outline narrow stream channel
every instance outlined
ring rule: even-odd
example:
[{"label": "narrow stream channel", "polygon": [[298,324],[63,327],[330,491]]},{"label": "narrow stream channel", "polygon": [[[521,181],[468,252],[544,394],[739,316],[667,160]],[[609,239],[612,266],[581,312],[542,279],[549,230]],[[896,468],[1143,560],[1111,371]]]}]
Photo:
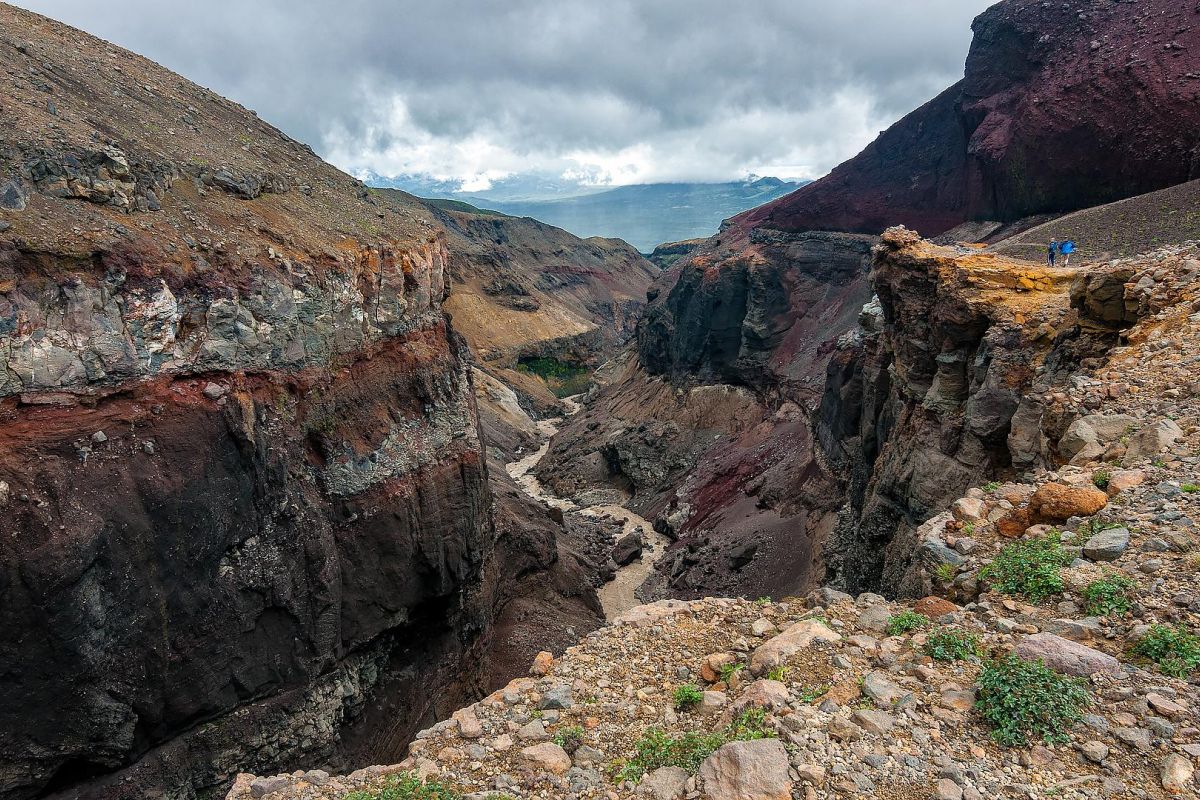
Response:
[{"label": "narrow stream channel", "polygon": [[[622,530],[614,535],[613,543],[626,534],[641,530],[644,545],[641,557],[616,570],[615,577],[597,590],[607,620],[611,620],[643,602],[635,596],[636,589],[649,577],[655,563],[670,542],[669,538],[654,531],[652,523],[620,504],[603,504],[582,506],[571,500],[558,497],[541,484],[532,471],[548,451],[551,439],[558,429],[564,418],[553,418],[537,422],[537,428],[543,439],[539,449],[522,458],[506,465],[507,472],[527,495],[548,506],[594,518],[607,516],[623,521]],[[575,397],[564,399],[568,416],[577,413],[581,407]]]}]

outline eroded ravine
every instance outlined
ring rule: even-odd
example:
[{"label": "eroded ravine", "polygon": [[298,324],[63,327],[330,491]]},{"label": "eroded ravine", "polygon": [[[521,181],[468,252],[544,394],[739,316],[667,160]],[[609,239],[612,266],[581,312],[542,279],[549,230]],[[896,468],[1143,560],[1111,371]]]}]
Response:
[{"label": "eroded ravine", "polygon": [[[651,523],[619,502],[585,504],[557,496],[546,488],[532,472],[548,451],[551,439],[557,433],[563,417],[540,420],[536,427],[543,438],[539,448],[522,458],[506,464],[506,470],[522,490],[539,502],[567,513],[576,513],[586,517],[597,518],[609,517],[623,522],[620,531],[614,535],[613,542],[630,533],[640,532],[643,540],[642,555],[625,566],[616,568],[615,577],[597,590],[606,619],[611,620],[643,602],[636,595],[637,589],[650,575],[655,563],[671,542],[667,537],[655,531]],[[582,409],[575,397],[564,399],[568,417]]]}]

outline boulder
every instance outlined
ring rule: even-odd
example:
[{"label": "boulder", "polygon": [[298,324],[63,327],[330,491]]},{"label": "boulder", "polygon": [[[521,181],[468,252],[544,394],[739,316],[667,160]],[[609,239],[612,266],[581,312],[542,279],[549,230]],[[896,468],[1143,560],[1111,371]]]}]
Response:
[{"label": "boulder", "polygon": [[1164,418],[1139,430],[1129,441],[1123,462],[1124,466],[1132,466],[1144,459],[1157,456],[1177,441],[1183,436],[1183,430],[1172,420]]},{"label": "boulder", "polygon": [[1083,554],[1088,558],[1094,561],[1114,561],[1124,553],[1128,546],[1130,539],[1130,531],[1123,527],[1104,529],[1087,540],[1083,548]]},{"label": "boulder", "polygon": [[1107,488],[1107,492],[1111,497],[1121,492],[1141,485],[1145,479],[1145,474],[1142,470],[1134,469],[1129,470],[1117,470],[1110,475]]},{"label": "boulder", "polygon": [[789,776],[789,757],[782,743],[774,738],[750,741],[735,741],[724,745],[711,754],[701,765],[699,774],[704,783],[702,796],[707,800],[791,800],[792,781]]},{"label": "boulder", "polygon": [[626,566],[641,557],[644,545],[643,537],[640,532],[635,531],[620,538],[613,547],[611,557],[618,566]]},{"label": "boulder", "polygon": [[880,706],[891,707],[908,693],[890,679],[887,673],[877,670],[865,675],[862,684],[862,693]]},{"label": "boulder", "polygon": [[611,624],[616,625],[625,624],[640,628],[647,627],[658,624],[669,617],[689,609],[691,605],[687,602],[673,599],[665,599],[635,607],[613,619]]},{"label": "boulder", "polygon": [[918,600],[914,605],[913,611],[935,620],[947,614],[953,613],[958,611],[959,607],[952,602],[940,597],[931,595]]},{"label": "boulder", "polygon": [[524,748],[520,751],[523,761],[536,771],[550,772],[556,775],[565,774],[571,767],[571,759],[564,749],[558,745],[551,742],[545,742]]},{"label": "boulder", "polygon": [[1068,486],[1057,483],[1047,483],[1039,487],[1030,499],[1029,508],[1036,517],[1043,521],[1063,522],[1073,516],[1091,516],[1105,507],[1108,501],[1108,494],[1091,486]]},{"label": "boulder", "polygon": [[750,669],[753,675],[758,676],[783,663],[791,656],[817,641],[834,642],[840,641],[842,637],[820,621],[815,619],[806,619],[792,625],[776,636],[754,650],[751,656]]},{"label": "boulder", "polygon": [[1121,670],[1120,663],[1116,658],[1082,644],[1048,633],[1039,633],[1023,638],[1014,651],[1018,657],[1027,660],[1041,660],[1050,668],[1062,673],[1077,676],[1088,676],[1098,673],[1115,673]]},{"label": "boulder", "polygon": [[1181,795],[1187,793],[1190,797],[1195,785],[1193,780],[1195,771],[1190,760],[1177,753],[1171,753],[1162,762],[1160,766],[1160,779],[1163,789],[1172,794]]}]

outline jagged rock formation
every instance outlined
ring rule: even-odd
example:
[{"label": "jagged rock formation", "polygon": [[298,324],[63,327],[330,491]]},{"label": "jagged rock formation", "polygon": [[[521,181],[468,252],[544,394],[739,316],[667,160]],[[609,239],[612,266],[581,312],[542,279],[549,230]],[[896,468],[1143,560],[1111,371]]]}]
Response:
[{"label": "jagged rock formation", "polygon": [[[159,792],[183,798],[224,792],[236,768],[355,763],[399,752],[419,725],[485,690],[494,679],[488,658],[523,663],[535,649],[519,635],[532,624],[571,639],[598,623],[597,599],[569,562],[560,561],[557,525],[541,510],[505,505],[494,517],[465,343],[450,327],[443,306],[455,267],[446,232],[430,211],[379,198],[246,110],[130,53],[36,15],[3,5],[0,9],[0,66],[5,76],[0,148],[0,515],[4,518],[0,596],[0,796],[126,797]],[[534,620],[510,602],[525,591],[562,611]]]},{"label": "jagged rock formation", "polygon": [[[1196,124],[1197,103],[1196,10],[1162,1],[1133,5],[1102,0],[1077,7],[1009,0],[980,15],[964,80],[894,126],[863,152],[820,181],[731,220],[720,233],[665,270],[639,330],[637,360],[557,437],[538,475],[565,494],[614,484],[635,490],[634,504],[681,539],[661,562],[659,580],[645,587],[646,598],[741,591],[774,594],[811,588],[823,572],[820,551],[833,532],[881,514],[878,534],[899,517],[918,523],[947,494],[964,489],[970,479],[1012,466],[1002,440],[1016,397],[1031,387],[1034,377],[1011,372],[1012,385],[976,387],[1000,342],[993,323],[969,314],[930,328],[924,315],[949,310],[930,307],[920,280],[891,287],[886,271],[867,276],[871,238],[897,222],[954,240],[1002,241],[1059,213],[1196,178]],[[1128,254],[1155,236],[1148,208],[1172,215],[1161,234],[1179,242],[1194,228],[1193,190],[1179,187],[1130,206],[1133,215],[1111,206],[1075,219],[1107,227],[1104,250]],[[911,352],[849,363],[838,338],[877,334],[892,311],[916,327],[908,343],[899,334],[891,345]],[[877,452],[896,429],[895,446],[908,451],[910,435],[931,437],[902,460],[908,473],[925,457],[924,474],[953,465],[942,486],[929,477],[930,497],[914,487],[913,476],[878,472]],[[1107,336],[1078,336],[1058,349],[1047,369],[1072,366],[1109,346],[1120,328],[1106,320]],[[743,398],[714,425],[688,428],[715,396]],[[906,395],[938,375],[933,410],[916,411]],[[917,388],[893,383],[888,371],[902,355],[911,361]],[[879,543],[869,535],[860,548],[876,566],[863,572],[862,581],[881,579]],[[1019,363],[1034,335],[1024,334],[1005,356]],[[1067,288],[1058,282],[1054,292],[1065,309]],[[914,421],[939,414],[926,431]],[[962,414],[974,415],[963,440]],[[882,305],[864,306],[878,290]],[[847,491],[853,507],[841,513]]]},{"label": "jagged rock formation", "polygon": [[856,157],[836,168],[830,175],[786,197],[735,217],[737,227],[786,230],[839,230],[876,234],[890,225],[903,224],[930,237],[972,219],[1010,223],[1035,214],[1070,212],[1200,178],[1200,8],[1170,0],[1149,0],[1133,3],[1104,0],[1072,4],[1045,3],[1040,0],[1005,0],[978,16],[963,80],[892,126]]},{"label": "jagged rock formation", "polygon": [[[876,357],[890,347],[894,386],[863,388],[862,396],[888,394],[896,422],[882,433],[879,460],[899,464],[935,439],[946,443],[948,462],[995,446],[1015,454],[1031,441],[1051,464],[1072,453],[1073,465],[1028,468],[1021,478],[943,492],[906,549],[919,555],[897,571],[900,592],[920,599],[891,601],[868,591],[854,597],[826,587],[799,598],[666,600],[638,607],[555,658],[541,653],[524,677],[420,733],[403,761],[335,776],[317,770],[264,778],[241,774],[228,799],[330,800],[358,790],[373,798],[400,779],[422,783],[450,798],[662,798],[668,800],[899,798],[1192,797],[1200,790],[1200,695],[1200,585],[1195,568],[1200,518],[1200,389],[1191,373],[1200,353],[1200,243],[1167,247],[1075,274],[1046,270],[977,251],[937,247],[900,229],[887,232],[874,260],[881,301],[838,352]],[[1037,399],[1043,412],[1007,430],[983,430],[982,398],[1001,388],[1021,389],[1024,369],[1036,377],[1021,402]],[[1118,305],[1135,317],[1083,364],[1068,367],[1054,354],[1093,334],[1078,320]],[[1017,680],[1008,665],[1038,661],[1073,684]],[[1034,718],[1052,724],[1049,738],[1004,736]],[[929,342],[975,347],[969,359],[940,358]]]}]

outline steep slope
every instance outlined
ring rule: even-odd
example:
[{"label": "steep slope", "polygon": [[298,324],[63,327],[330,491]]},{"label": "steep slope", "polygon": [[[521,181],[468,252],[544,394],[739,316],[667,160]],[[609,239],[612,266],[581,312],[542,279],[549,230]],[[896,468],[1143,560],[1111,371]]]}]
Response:
[{"label": "steep slope", "polygon": [[786,197],[741,215],[734,224],[747,229],[762,227],[784,230],[838,230],[877,234],[889,225],[903,224],[931,237],[967,220],[1013,221],[1033,214],[1068,212],[1200,178],[1200,8],[1170,0],[1049,4],[1034,0],[1004,0],[978,16],[973,25],[974,36],[963,80],[892,126],[862,152],[826,177]]},{"label": "steep slope", "polygon": [[[129,52],[33,14],[0,4],[0,65],[6,86],[0,108],[0,435],[0,608],[0,797],[207,796],[224,790],[235,766],[343,765],[398,751],[422,722],[487,688],[495,618],[531,574],[558,582],[557,525],[493,517],[465,343],[450,329],[443,307],[453,269],[447,234],[429,215],[378,197],[248,111]],[[586,621],[596,598],[567,572],[573,613]]]}]

